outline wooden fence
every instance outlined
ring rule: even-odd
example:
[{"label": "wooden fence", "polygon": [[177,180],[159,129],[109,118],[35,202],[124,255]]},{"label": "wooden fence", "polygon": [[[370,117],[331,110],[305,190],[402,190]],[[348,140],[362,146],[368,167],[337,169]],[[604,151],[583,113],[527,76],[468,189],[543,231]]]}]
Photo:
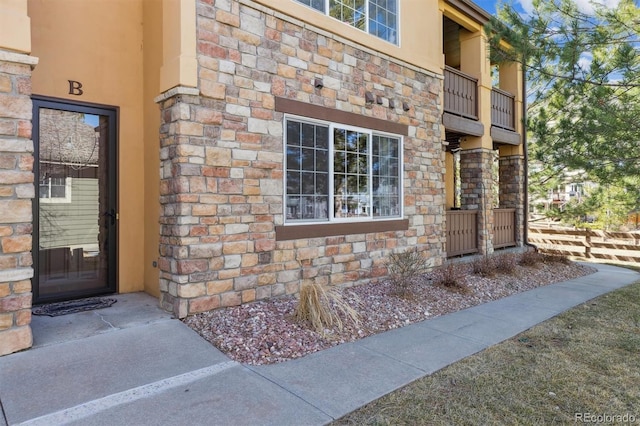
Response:
[{"label": "wooden fence", "polygon": [[448,257],[477,253],[478,249],[477,220],[478,210],[455,210],[446,212],[446,234],[447,238],[446,243]]},{"label": "wooden fence", "polygon": [[566,255],[584,258],[615,260],[629,262],[640,262],[640,233],[609,232],[592,230],[552,229],[531,227],[529,231],[529,242],[537,246],[541,252],[545,253]]},{"label": "wooden fence", "polygon": [[516,232],[515,219],[516,209],[493,209],[494,216],[493,243],[494,249],[516,246]]}]

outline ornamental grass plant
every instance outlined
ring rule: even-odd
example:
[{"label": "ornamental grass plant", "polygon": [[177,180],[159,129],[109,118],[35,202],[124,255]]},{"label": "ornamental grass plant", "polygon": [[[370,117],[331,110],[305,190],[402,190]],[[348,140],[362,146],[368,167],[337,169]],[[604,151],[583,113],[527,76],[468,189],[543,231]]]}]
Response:
[{"label": "ornamental grass plant", "polygon": [[327,337],[327,329],[335,327],[342,332],[345,321],[349,321],[358,326],[360,321],[357,311],[345,301],[339,288],[335,287],[327,288],[321,284],[313,283],[302,285],[300,292],[298,304],[295,310],[294,317],[297,321],[308,324],[317,332]]}]

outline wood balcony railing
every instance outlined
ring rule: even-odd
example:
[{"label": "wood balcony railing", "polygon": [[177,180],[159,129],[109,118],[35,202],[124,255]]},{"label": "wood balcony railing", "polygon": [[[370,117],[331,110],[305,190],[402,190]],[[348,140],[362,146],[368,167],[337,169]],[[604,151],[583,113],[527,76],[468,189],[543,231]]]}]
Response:
[{"label": "wood balcony railing", "polygon": [[493,87],[491,94],[491,102],[492,106],[491,123],[494,126],[511,131],[515,131],[515,96],[509,93]]},{"label": "wood balcony railing", "polygon": [[477,220],[478,210],[454,210],[446,212],[446,245],[447,257],[459,256],[461,255],[477,253],[478,249]]},{"label": "wood balcony railing", "polygon": [[478,111],[477,92],[478,80],[446,65],[444,72],[444,110],[449,113],[455,115],[474,120],[478,120]]},{"label": "wood balcony railing", "polygon": [[494,219],[493,245],[494,249],[507,247],[516,246],[516,234],[515,217],[516,209],[493,209]]},{"label": "wood balcony railing", "polygon": [[[444,111],[450,114],[473,120],[478,120],[478,80],[458,70],[445,65],[444,76]],[[515,131],[515,95],[497,88],[493,88],[491,92],[491,125],[503,129],[511,131]]]}]

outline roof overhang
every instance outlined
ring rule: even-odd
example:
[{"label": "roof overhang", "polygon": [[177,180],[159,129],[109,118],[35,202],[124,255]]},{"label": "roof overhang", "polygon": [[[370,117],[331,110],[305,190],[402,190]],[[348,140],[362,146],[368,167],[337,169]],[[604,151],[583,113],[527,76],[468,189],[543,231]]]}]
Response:
[{"label": "roof overhang", "polygon": [[467,0],[445,0],[445,3],[451,6],[458,11],[469,18],[475,21],[477,24],[482,25],[486,24],[490,19],[491,15],[483,9],[471,1]]}]

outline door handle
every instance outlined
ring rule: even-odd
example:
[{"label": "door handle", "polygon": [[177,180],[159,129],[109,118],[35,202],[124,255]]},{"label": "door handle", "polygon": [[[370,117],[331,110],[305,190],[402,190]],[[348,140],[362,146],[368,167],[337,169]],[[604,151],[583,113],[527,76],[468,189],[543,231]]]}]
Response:
[{"label": "door handle", "polygon": [[110,218],[110,223],[111,225],[115,225],[117,217],[117,212],[116,214],[115,209],[111,209],[109,210],[102,215]]}]

